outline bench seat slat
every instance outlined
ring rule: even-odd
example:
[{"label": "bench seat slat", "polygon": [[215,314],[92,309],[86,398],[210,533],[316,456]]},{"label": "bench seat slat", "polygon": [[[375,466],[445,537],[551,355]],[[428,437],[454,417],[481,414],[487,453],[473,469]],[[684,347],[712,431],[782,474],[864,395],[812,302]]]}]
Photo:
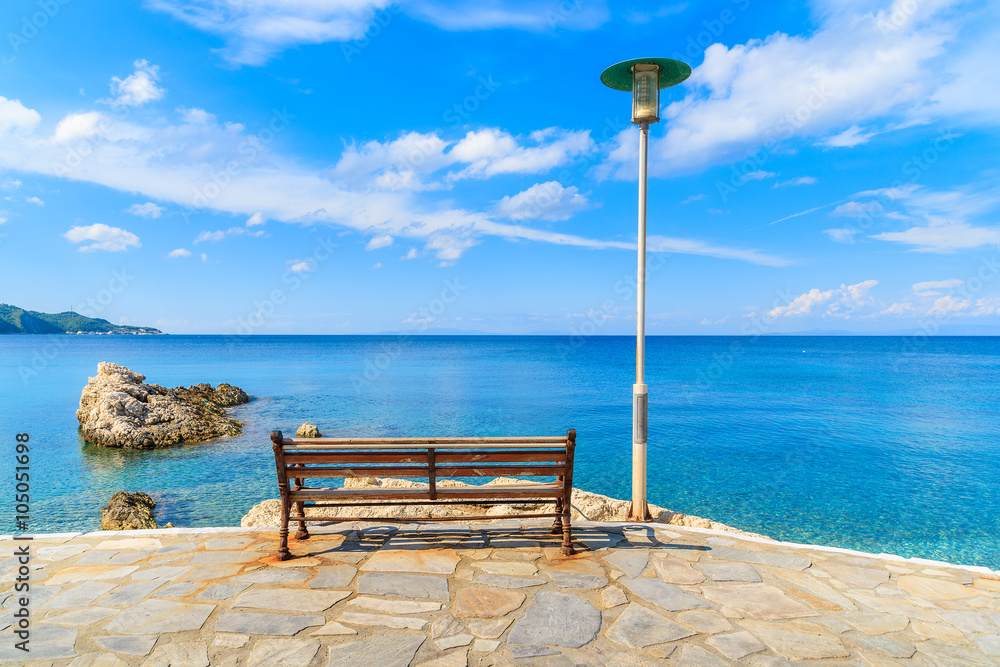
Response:
[{"label": "bench seat slat", "polygon": [[[289,490],[289,498],[294,501],[343,499],[360,500],[364,499],[377,500],[415,500],[428,498],[429,489],[397,488],[367,488],[365,489],[306,489],[301,491]],[[478,490],[468,487],[445,487],[437,489],[437,495],[444,498],[465,499],[473,500],[477,498],[557,498],[564,492],[559,483],[508,486],[491,486]]]},{"label": "bench seat slat", "polygon": [[[307,464],[314,463],[337,464],[376,463],[427,464],[427,450],[409,452],[340,452],[320,453],[287,452],[284,457],[286,464]],[[522,463],[526,462],[539,463],[565,464],[566,458],[565,449],[548,451],[510,451],[496,452],[480,451],[458,452],[442,452],[436,454],[436,464],[456,463]]]},{"label": "bench seat slat", "polygon": [[508,443],[478,443],[480,447],[474,447],[477,443],[427,440],[418,442],[403,442],[399,441],[385,442],[356,442],[346,441],[326,442],[315,440],[285,439],[283,446],[285,452],[310,451],[320,451],[327,450],[331,451],[344,450],[356,451],[360,449],[383,450],[401,450],[431,447],[438,449],[472,449],[476,448],[485,449],[553,449],[554,443],[522,440]]},{"label": "bench seat slat", "polygon": [[284,445],[319,444],[337,444],[350,445],[355,448],[362,447],[372,444],[399,444],[428,445],[451,444],[480,445],[534,443],[550,446],[557,445],[565,445],[567,439],[563,436],[530,436],[528,437],[423,437],[379,438],[283,438]]},{"label": "bench seat slat", "polygon": [[[358,466],[356,467],[317,467],[287,468],[289,477],[303,479],[384,477],[427,478],[430,470],[425,466],[394,467],[390,466]],[[453,477],[495,477],[558,476],[565,474],[565,466],[553,465],[549,466],[537,465],[518,466],[496,465],[471,466],[466,465],[436,466],[435,475],[437,479]]]}]

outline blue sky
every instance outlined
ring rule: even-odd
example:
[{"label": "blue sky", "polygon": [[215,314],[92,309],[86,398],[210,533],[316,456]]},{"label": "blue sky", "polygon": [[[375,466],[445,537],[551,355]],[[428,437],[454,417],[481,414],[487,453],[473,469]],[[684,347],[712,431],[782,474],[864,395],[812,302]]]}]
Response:
[{"label": "blue sky", "polygon": [[920,0],[781,3],[746,0],[667,4],[593,1],[155,0],[93,4],[75,0],[9,0],[4,7],[0,58],[0,300],[44,312],[74,310],[118,322],[156,326],[170,333],[362,333],[437,328],[506,333],[633,333],[638,133],[629,122],[630,97],[600,84],[600,71],[618,61],[646,55],[681,58],[694,68],[690,80],[662,93],[662,120],[650,130],[648,333],[725,334],[841,329],[864,332],[1000,324],[1000,183],[996,62],[1000,9],[996,3]]}]

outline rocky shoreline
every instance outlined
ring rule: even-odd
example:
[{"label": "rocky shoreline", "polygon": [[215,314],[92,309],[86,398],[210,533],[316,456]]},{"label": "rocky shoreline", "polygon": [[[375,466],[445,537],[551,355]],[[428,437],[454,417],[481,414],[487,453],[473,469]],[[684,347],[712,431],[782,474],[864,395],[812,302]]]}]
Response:
[{"label": "rocky shoreline", "polygon": [[[396,505],[376,507],[338,508],[338,514],[363,519],[379,516],[397,516],[401,524],[409,519],[421,517],[436,518],[469,515],[502,515],[535,513],[552,504],[526,505],[499,505],[487,506],[471,504],[415,506]],[[572,495],[572,521],[627,521],[630,502],[574,488]],[[748,532],[707,519],[673,511],[653,505],[648,505],[654,523],[720,530],[740,535],[768,539],[766,536]],[[241,520],[241,527],[267,527],[280,525],[279,503],[277,499],[269,499],[256,504]],[[427,484],[408,480],[372,477],[345,480],[345,488],[426,488]],[[529,483],[524,479],[498,478],[486,484],[507,485]],[[454,480],[438,480],[437,486],[457,487],[470,485]],[[307,516],[329,512],[322,507],[306,511]]]},{"label": "rocky shoreline", "polygon": [[77,416],[84,439],[91,444],[130,449],[147,449],[171,445],[182,442],[195,442],[241,433],[243,424],[227,414],[225,408],[247,403],[251,399],[242,389],[222,382],[214,388],[208,384],[169,388],[145,383],[145,376],[118,364],[102,361],[98,366],[98,375],[90,378],[82,391]]}]

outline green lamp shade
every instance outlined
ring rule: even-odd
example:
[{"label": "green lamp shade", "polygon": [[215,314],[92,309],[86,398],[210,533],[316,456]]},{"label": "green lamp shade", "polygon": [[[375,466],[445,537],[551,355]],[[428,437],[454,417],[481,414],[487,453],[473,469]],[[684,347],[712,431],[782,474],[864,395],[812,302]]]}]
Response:
[{"label": "green lamp shade", "polygon": [[654,64],[659,66],[659,88],[661,89],[673,86],[686,80],[691,75],[691,68],[686,64],[680,61],[666,58],[638,58],[618,63],[607,68],[601,75],[601,80],[604,84],[613,89],[632,92],[633,86],[633,67],[637,64]]}]

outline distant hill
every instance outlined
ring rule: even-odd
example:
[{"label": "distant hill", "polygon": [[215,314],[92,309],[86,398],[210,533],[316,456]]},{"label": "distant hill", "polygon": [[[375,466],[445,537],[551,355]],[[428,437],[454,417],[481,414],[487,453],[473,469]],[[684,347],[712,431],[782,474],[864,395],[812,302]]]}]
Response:
[{"label": "distant hill", "polygon": [[71,333],[100,334],[163,334],[160,330],[150,327],[138,327],[113,324],[104,319],[87,317],[71,311],[54,314],[50,314],[27,310],[6,304],[0,304],[0,334],[52,334]]}]

